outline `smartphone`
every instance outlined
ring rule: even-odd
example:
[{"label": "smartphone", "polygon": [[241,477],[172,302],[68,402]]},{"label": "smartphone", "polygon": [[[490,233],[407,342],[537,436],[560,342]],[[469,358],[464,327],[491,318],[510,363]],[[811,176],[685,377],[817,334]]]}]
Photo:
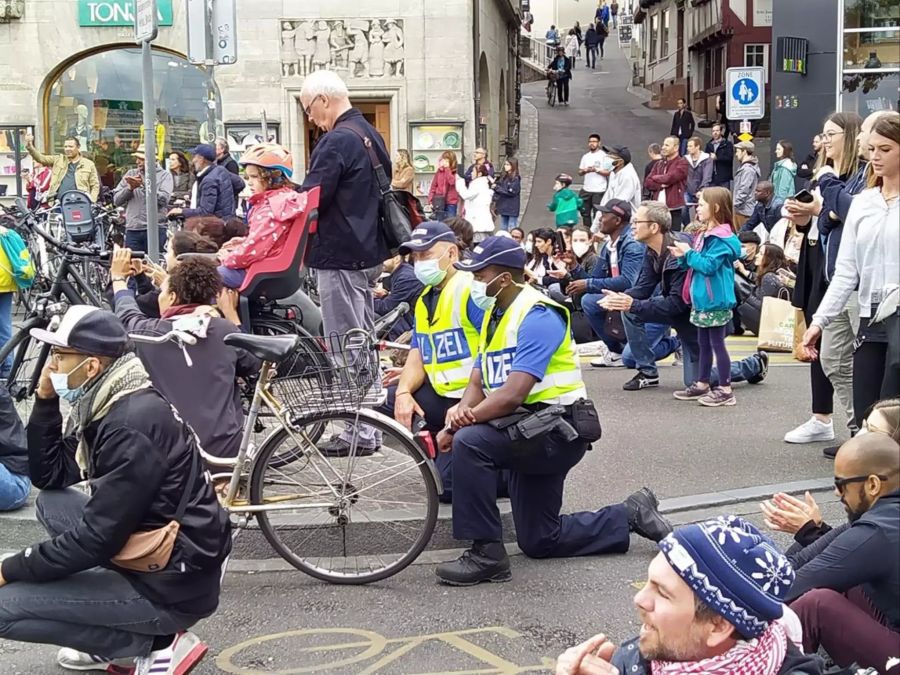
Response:
[{"label": "smartphone", "polygon": [[552,246],[552,255],[556,257],[560,256],[567,251],[565,239],[561,231],[556,231],[554,234],[554,240]]},{"label": "smartphone", "polygon": [[808,189],[803,189],[796,193],[792,198],[802,203],[812,203],[815,201],[815,197]]}]

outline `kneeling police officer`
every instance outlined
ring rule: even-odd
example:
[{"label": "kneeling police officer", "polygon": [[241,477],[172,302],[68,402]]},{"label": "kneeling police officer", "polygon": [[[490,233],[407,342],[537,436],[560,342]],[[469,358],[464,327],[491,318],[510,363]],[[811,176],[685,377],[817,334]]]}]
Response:
[{"label": "kneeling police officer", "polygon": [[453,449],[453,530],[455,539],[474,541],[459,559],[439,565],[436,572],[442,582],[452,585],[471,585],[486,581],[506,581],[511,578],[509,560],[503,544],[500,514],[496,504],[498,471],[509,470],[508,486],[519,548],[531,558],[564,557],[628,551],[630,531],[659,542],[672,528],[658,511],[656,497],[646,487],[621,503],[594,511],[560,516],[565,478],[601,433],[594,406],[588,399],[572,337],[568,311],[524,282],[525,253],[512,238],[490,237],[477,246],[470,260],[454,263],[458,269],[474,273],[470,297],[485,313],[470,381],[458,405],[448,412],[447,427],[437,435],[440,450]]}]

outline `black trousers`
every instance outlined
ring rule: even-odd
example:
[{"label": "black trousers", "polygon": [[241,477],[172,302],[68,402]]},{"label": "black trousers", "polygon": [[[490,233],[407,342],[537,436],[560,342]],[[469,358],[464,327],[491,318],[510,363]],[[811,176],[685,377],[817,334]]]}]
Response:
[{"label": "black trousers", "polygon": [[859,420],[869,410],[872,405],[880,400],[900,396],[900,373],[894,368],[890,367],[887,361],[888,351],[888,343],[877,341],[863,341],[853,354],[853,397],[854,409]]},{"label": "black trousers", "polygon": [[[831,415],[834,411],[833,401],[834,397],[834,390],[830,381],[823,371],[820,360],[816,359],[810,363],[810,377],[812,400],[812,410],[813,414]],[[804,308],[803,312],[807,325],[811,325],[814,308]],[[821,338],[814,344],[818,351],[821,347]]]},{"label": "black trousers", "polygon": [[558,79],[556,83],[557,87],[557,97],[560,102],[569,102],[569,78],[564,78],[562,79]]},{"label": "black trousers", "polygon": [[670,210],[671,222],[671,232],[680,232],[682,229],[682,208]]}]

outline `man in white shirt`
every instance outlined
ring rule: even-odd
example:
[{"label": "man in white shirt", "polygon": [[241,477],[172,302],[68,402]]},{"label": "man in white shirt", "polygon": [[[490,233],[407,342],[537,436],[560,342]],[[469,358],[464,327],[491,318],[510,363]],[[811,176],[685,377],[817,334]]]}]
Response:
[{"label": "man in white shirt", "polygon": [[583,186],[579,194],[582,199],[582,214],[585,227],[590,227],[594,215],[601,204],[608,185],[608,177],[613,169],[613,162],[602,148],[600,135],[595,133],[589,136],[588,147],[588,152],[584,154],[580,162],[579,175],[583,176]]},{"label": "man in white shirt", "polygon": [[[600,205],[604,205],[613,199],[618,199],[629,203],[635,213],[639,207],[642,196],[642,182],[633,165],[630,150],[624,146],[603,147],[613,165],[613,171],[608,178],[608,186]],[[599,211],[595,217],[595,226],[599,223]]]}]

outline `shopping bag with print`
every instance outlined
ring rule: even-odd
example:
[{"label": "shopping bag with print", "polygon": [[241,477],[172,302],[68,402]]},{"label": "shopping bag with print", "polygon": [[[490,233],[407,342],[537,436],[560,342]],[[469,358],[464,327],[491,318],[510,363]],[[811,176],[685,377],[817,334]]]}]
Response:
[{"label": "shopping bag with print", "polygon": [[770,352],[792,352],[794,348],[795,309],[788,300],[768,296],[763,299],[757,345],[757,349]]}]

